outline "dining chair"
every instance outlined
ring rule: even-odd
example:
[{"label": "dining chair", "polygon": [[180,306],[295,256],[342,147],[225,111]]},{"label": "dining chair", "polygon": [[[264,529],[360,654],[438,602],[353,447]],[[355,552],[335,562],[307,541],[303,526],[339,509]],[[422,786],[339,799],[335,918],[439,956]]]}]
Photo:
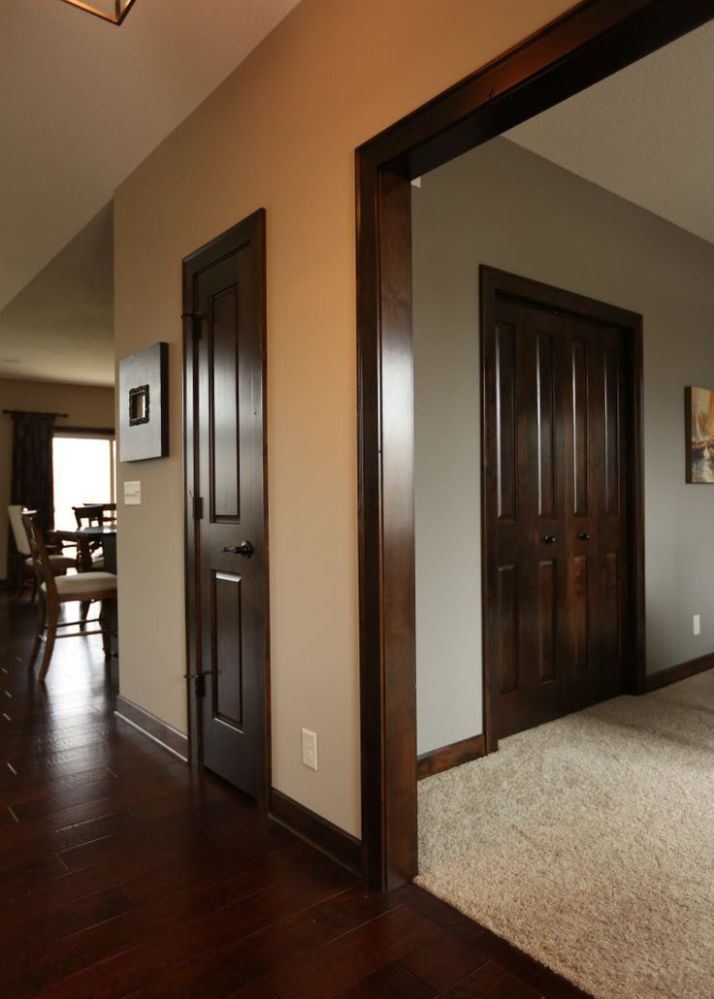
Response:
[{"label": "dining chair", "polygon": [[[54,577],[42,532],[38,525],[36,511],[23,511],[21,516],[29,545],[40,598],[37,633],[29,663],[30,669],[34,665],[44,640],[45,647],[38,679],[44,681],[50,665],[56,638],[79,637],[101,634],[105,658],[110,655],[110,631],[107,625],[106,604],[117,597],[117,580],[114,574],[101,571],[81,573],[72,576]],[[59,630],[80,625],[81,621],[60,621],[60,607],[67,602],[96,602],[100,603],[99,616],[88,623],[100,625],[97,630],[65,632]]]},{"label": "dining chair", "polygon": [[85,503],[73,508],[78,527],[85,526],[85,520],[89,525],[96,526],[103,526],[106,522],[114,523],[117,518],[117,503]]},{"label": "dining chair", "polygon": [[[33,562],[30,545],[22,518],[23,509],[22,505],[9,505],[8,511],[10,523],[14,538],[19,560],[18,583],[22,592],[27,578],[31,578],[33,588],[31,593],[30,602],[34,602],[37,595],[37,578],[33,568]],[[63,546],[60,544],[58,553],[48,550],[48,561],[54,576],[65,575],[69,568],[77,568],[78,562],[77,557],[70,557],[63,554]]]}]

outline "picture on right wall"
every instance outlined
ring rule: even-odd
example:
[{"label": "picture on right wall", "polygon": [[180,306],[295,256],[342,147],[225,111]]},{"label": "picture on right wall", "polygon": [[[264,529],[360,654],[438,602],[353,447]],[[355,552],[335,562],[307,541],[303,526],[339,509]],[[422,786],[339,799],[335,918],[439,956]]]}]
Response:
[{"label": "picture on right wall", "polygon": [[686,482],[691,483],[698,483],[714,484],[714,389],[692,386],[685,389],[686,451]]}]

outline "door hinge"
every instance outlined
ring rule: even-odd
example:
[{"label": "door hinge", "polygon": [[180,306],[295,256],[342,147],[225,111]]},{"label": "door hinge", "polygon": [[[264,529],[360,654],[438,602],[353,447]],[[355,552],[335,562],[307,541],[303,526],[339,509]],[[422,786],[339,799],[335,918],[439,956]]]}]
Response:
[{"label": "door hinge", "polygon": [[194,685],[195,695],[197,698],[201,698],[205,697],[205,672],[196,672],[194,673],[185,674],[186,678],[194,681]]},{"label": "door hinge", "polygon": [[182,313],[181,318],[184,320],[191,320],[191,326],[192,336],[194,340],[200,340],[202,335],[202,324],[203,314],[193,311],[192,311]]},{"label": "door hinge", "polygon": [[192,504],[193,502],[193,520],[201,520],[203,517],[203,497],[193,497]]}]

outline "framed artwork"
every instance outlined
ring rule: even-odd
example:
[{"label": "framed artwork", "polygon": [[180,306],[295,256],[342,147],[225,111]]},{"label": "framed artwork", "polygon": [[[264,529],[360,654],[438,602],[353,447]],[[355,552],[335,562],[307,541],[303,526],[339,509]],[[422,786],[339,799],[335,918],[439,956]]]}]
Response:
[{"label": "framed artwork", "polygon": [[714,484],[714,389],[693,386],[685,388],[686,454],[686,482],[691,483]]},{"label": "framed artwork", "polygon": [[169,454],[168,424],[168,343],[160,342],[150,347],[121,359],[119,363],[119,461],[125,462],[165,457]]}]

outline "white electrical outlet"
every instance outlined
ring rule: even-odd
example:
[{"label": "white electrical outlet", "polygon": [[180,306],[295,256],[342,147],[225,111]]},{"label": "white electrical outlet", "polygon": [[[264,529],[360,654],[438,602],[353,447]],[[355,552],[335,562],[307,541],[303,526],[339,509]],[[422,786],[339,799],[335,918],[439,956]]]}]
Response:
[{"label": "white electrical outlet", "polygon": [[317,771],[318,767],[317,746],[317,736],[316,732],[303,728],[302,731],[302,762],[304,766]]},{"label": "white electrical outlet", "polygon": [[694,614],[693,617],[693,635],[698,637],[701,633],[701,618],[700,614]]}]

